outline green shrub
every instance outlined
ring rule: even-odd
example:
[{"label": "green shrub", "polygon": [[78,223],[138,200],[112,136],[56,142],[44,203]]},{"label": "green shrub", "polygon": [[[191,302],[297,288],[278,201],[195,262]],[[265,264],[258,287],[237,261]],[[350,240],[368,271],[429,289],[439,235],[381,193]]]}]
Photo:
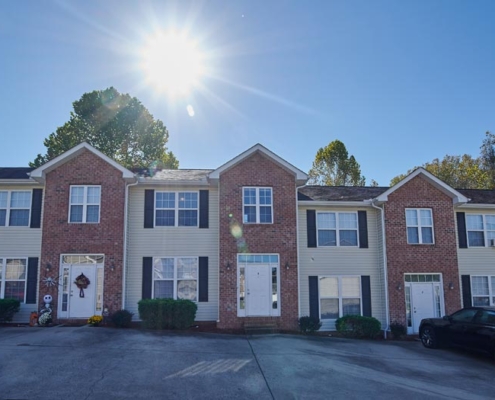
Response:
[{"label": "green shrub", "polygon": [[144,299],[138,302],[138,306],[139,314],[145,328],[152,329],[184,329],[188,328],[194,323],[197,307],[196,303],[189,300],[157,299]]},{"label": "green shrub", "polygon": [[347,315],[337,319],[335,324],[337,331],[345,336],[349,337],[360,338],[375,338],[381,329],[381,323],[375,318],[371,317],[367,317],[356,315]]},{"label": "green shrub", "polygon": [[8,322],[12,321],[14,314],[18,312],[20,308],[20,301],[15,299],[0,299],[0,321],[3,322]]},{"label": "green shrub", "polygon": [[304,316],[304,317],[299,318],[299,327],[301,332],[304,333],[313,333],[319,330],[320,329],[322,324],[318,318],[308,316]]},{"label": "green shrub", "polygon": [[111,315],[111,320],[116,327],[122,328],[126,328],[130,327],[132,322],[132,318],[134,314],[128,311],[128,310],[123,309],[115,312]]},{"label": "green shrub", "polygon": [[390,324],[390,330],[394,338],[397,339],[401,337],[407,333],[407,329],[405,325],[402,324],[397,322],[394,322]]}]

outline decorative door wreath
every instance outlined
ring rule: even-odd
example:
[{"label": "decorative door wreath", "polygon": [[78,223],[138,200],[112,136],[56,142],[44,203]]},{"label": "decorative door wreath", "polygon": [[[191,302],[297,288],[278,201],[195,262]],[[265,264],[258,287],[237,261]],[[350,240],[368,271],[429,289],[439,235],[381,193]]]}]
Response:
[{"label": "decorative door wreath", "polygon": [[74,283],[80,290],[79,297],[84,298],[84,289],[86,289],[90,283],[90,280],[82,273],[75,279]]}]

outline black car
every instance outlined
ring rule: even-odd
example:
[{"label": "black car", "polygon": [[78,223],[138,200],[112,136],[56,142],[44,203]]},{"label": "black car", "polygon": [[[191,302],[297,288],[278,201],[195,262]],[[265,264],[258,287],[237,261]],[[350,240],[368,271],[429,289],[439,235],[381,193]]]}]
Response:
[{"label": "black car", "polygon": [[443,345],[452,345],[488,353],[491,357],[495,358],[495,307],[468,307],[460,310],[449,316],[445,316],[441,318],[422,319],[419,330],[419,336],[423,345],[428,348],[437,348]]}]

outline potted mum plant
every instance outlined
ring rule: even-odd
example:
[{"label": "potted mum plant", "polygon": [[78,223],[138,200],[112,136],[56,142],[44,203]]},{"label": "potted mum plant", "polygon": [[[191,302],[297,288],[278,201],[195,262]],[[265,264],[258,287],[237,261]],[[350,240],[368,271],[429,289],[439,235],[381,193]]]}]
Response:
[{"label": "potted mum plant", "polygon": [[87,322],[88,324],[95,327],[99,326],[99,324],[103,321],[103,317],[99,315],[94,315],[90,317]]}]

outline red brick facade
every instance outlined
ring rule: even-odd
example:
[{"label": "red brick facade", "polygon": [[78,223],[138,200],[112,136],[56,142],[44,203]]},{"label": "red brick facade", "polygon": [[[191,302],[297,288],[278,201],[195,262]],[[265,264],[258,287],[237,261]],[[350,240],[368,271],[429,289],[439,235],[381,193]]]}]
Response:
[{"label": "red brick facade", "polygon": [[[46,176],[44,203],[42,247],[41,256],[39,304],[43,304],[42,298],[46,294],[51,294],[53,298],[52,308],[56,319],[58,300],[58,287],[47,287],[43,283],[43,278],[50,276],[57,276],[60,266],[60,254],[104,254],[104,290],[103,307],[107,307],[110,312],[118,310],[122,307],[122,280],[124,220],[125,188],[125,183],[122,177],[122,173],[100,158],[85,149],[80,155],[49,172]],[[101,185],[100,223],[68,223],[70,185]],[[47,273],[46,268],[47,262],[52,266],[52,270]],[[113,263],[114,271],[109,267]]]},{"label": "red brick facade", "polygon": [[[421,177],[417,176],[389,195],[385,207],[385,222],[387,246],[388,272],[388,283],[390,314],[390,321],[406,324],[406,312],[404,288],[404,273],[442,273],[445,308],[446,314],[450,314],[461,307],[460,301],[459,278],[455,228],[455,217],[452,199]],[[407,244],[406,214],[405,208],[432,208],[434,239],[434,244]],[[449,289],[449,283],[453,283],[454,289]]]},{"label": "red brick facade", "polygon": [[[244,324],[270,322],[285,330],[293,330],[297,328],[298,308],[297,236],[296,225],[296,177],[262,154],[257,152],[221,174],[219,183],[220,197],[220,260],[219,264],[220,276],[219,328],[236,329],[242,328]],[[280,317],[237,317],[237,256],[239,252],[279,254],[280,270]],[[273,224],[243,224],[243,197],[242,188],[248,186],[273,187]],[[242,227],[242,238],[236,238],[231,232],[231,227],[235,222]],[[284,266],[289,263],[289,270]],[[227,264],[232,267],[227,270]]]}]

